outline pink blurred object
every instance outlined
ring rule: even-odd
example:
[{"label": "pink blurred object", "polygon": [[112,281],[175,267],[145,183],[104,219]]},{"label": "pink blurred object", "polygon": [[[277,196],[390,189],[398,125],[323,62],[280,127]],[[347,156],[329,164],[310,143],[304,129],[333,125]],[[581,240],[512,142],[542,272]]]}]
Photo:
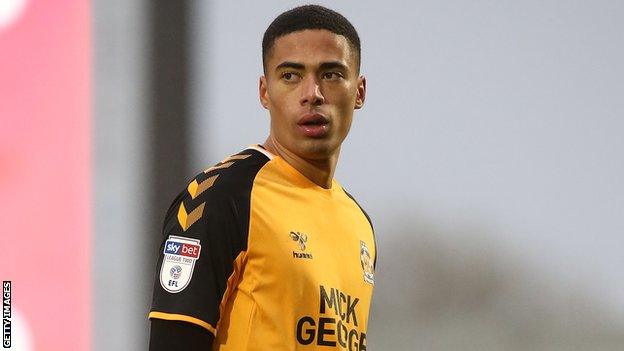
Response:
[{"label": "pink blurred object", "polygon": [[60,1],[31,1],[25,2],[16,15],[4,13],[5,24],[0,28],[0,279],[12,281],[12,303],[14,309],[19,310],[22,323],[26,323],[32,338],[29,343],[34,350],[88,350],[90,346],[90,251],[91,234],[90,165],[91,47],[89,2],[76,0]]}]

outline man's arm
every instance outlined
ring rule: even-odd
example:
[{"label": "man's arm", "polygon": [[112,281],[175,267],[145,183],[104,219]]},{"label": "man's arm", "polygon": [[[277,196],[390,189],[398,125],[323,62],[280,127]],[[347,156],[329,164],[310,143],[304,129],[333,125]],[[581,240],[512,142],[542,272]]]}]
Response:
[{"label": "man's arm", "polygon": [[249,199],[255,175],[268,160],[266,156],[254,150],[245,150],[227,160],[227,167],[214,167],[199,174],[173,202],[165,218],[162,234],[152,302],[149,317],[151,321],[150,350],[210,350],[212,341],[217,335],[216,327],[221,317],[221,311],[238,282],[238,272],[242,272],[246,250],[249,221]]},{"label": "man's arm", "polygon": [[151,327],[149,347],[149,351],[201,351],[210,350],[214,339],[213,335],[205,329],[194,324],[185,322],[156,319],[151,319]]}]

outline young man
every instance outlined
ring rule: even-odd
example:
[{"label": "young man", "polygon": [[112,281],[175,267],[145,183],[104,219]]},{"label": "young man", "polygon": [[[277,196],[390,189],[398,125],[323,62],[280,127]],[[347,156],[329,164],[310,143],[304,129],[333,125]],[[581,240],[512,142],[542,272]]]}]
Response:
[{"label": "young man", "polygon": [[333,177],[341,146],[349,131],[354,111],[363,106],[366,89],[365,77],[359,75],[360,57],[360,40],[351,23],[338,13],[320,6],[306,5],[286,12],[277,17],[264,33],[263,46],[264,73],[259,82],[260,103],[271,113],[270,135],[263,145],[254,145],[208,169],[196,177],[174,201],[166,217],[150,318],[152,324],[149,350],[271,350],[326,349],[365,350],[367,325],[373,287],[376,250],[372,226],[366,214]]}]

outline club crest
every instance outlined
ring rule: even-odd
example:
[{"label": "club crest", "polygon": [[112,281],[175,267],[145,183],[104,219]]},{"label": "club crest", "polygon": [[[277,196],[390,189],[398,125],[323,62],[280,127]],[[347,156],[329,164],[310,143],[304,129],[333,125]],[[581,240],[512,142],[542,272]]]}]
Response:
[{"label": "club crest", "polygon": [[373,261],[369,250],[364,241],[360,241],[360,254],[361,266],[363,270],[363,275],[364,281],[374,285],[374,270]]},{"label": "club crest", "polygon": [[189,238],[170,235],[164,245],[163,255],[164,255],[160,272],[160,281],[162,288],[171,293],[177,293],[185,289],[188,285],[192,277],[195,263],[199,258],[201,250],[200,240]]}]

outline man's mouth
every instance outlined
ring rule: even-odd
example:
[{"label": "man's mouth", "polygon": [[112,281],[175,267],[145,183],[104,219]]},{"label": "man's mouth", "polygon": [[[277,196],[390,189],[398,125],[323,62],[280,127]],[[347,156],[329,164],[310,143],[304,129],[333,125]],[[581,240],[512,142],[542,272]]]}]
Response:
[{"label": "man's mouth", "polygon": [[324,136],[328,133],[329,127],[329,119],[323,115],[318,113],[305,114],[307,115],[302,116],[298,122],[299,129],[305,136],[313,138],[319,138]]},{"label": "man's mouth", "polygon": [[312,114],[307,114],[301,117],[298,123],[300,125],[312,125],[310,126],[317,125],[322,125],[327,124],[329,123],[329,119],[323,115],[318,113],[310,113]]}]

